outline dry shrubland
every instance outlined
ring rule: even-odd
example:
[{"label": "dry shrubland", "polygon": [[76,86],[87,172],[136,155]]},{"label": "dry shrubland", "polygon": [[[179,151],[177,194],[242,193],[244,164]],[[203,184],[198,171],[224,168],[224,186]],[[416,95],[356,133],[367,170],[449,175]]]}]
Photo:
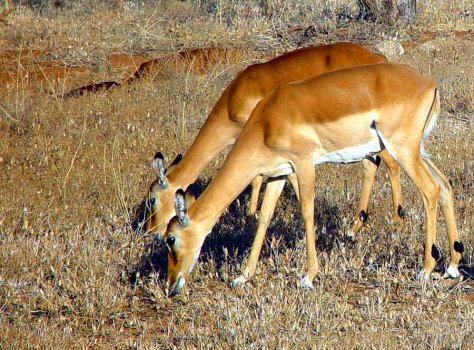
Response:
[{"label": "dry shrubland", "polygon": [[[9,25],[0,25],[0,52],[39,49],[38,61],[56,60],[72,67],[86,65],[98,80],[112,73],[104,58],[111,53],[138,54],[159,57],[191,48],[220,47],[237,49],[239,53],[208,64],[204,72],[164,64],[159,73],[119,88],[68,99],[59,97],[66,90],[62,79],[45,78],[41,87],[32,92],[22,79],[0,90],[0,348],[95,348],[160,349],[189,348],[277,348],[472,349],[474,336],[474,284],[467,278],[474,266],[474,124],[473,7],[468,1],[418,1],[418,20],[410,22],[355,21],[356,1],[217,1],[92,1],[25,1],[9,17]],[[140,202],[154,176],[149,162],[158,149],[170,158],[187,149],[228,82],[246,65],[298,47],[347,40],[370,45],[389,38],[406,44],[406,53],[393,58],[437,79],[442,95],[442,113],[427,146],[435,162],[452,181],[460,235],[465,247],[464,280],[434,279],[423,284],[414,278],[422,263],[424,215],[421,197],[411,182],[403,175],[402,186],[407,217],[403,226],[395,227],[390,219],[390,189],[385,169],[380,168],[369,208],[369,221],[354,243],[345,239],[360,191],[361,165],[325,165],[317,167],[316,216],[319,256],[322,269],[313,291],[295,288],[305,264],[304,230],[293,191],[288,188],[280,200],[263,248],[256,276],[243,288],[231,289],[228,282],[239,274],[252,242],[252,232],[245,227],[245,208],[250,193],[245,192],[230,206],[207,239],[201,257],[183,293],[173,298],[166,297],[163,276],[166,269],[162,247],[152,247],[152,237],[133,233],[130,225],[131,209]],[[223,154],[208,167],[198,183],[202,190],[223,162]],[[448,254],[444,223],[439,214],[438,243],[444,257]]]}]

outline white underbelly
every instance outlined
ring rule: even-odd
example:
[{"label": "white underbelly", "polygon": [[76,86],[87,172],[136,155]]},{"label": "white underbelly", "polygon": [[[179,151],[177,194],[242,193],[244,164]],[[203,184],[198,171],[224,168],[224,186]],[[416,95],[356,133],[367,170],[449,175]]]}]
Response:
[{"label": "white underbelly", "polygon": [[313,162],[315,165],[325,163],[351,163],[360,161],[366,157],[377,153],[381,151],[381,147],[380,140],[376,137],[367,143],[360,145],[345,148],[335,151],[327,153],[327,152],[319,150],[313,155]]},{"label": "white underbelly", "polygon": [[284,162],[286,163],[281,163],[275,170],[269,173],[265,174],[266,175],[269,177],[273,178],[282,176],[286,176],[295,172],[292,166],[289,162]]},{"label": "white underbelly", "polygon": [[[381,143],[375,132],[374,133],[374,138],[364,144],[343,148],[336,151],[328,152],[323,148],[319,148],[313,155],[313,164],[316,165],[326,163],[351,163],[360,161],[367,157],[373,156],[382,150]],[[294,169],[290,162],[285,162],[280,164],[272,171],[264,175],[271,177],[276,177],[285,176],[294,173]]]}]

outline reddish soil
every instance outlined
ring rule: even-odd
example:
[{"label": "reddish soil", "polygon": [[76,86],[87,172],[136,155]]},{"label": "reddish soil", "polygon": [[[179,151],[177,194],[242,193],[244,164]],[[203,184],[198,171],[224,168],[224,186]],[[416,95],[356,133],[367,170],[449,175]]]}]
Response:
[{"label": "reddish soil", "polygon": [[141,55],[113,54],[106,56],[106,62],[109,66],[107,80],[96,82],[98,77],[90,65],[76,66],[65,65],[62,61],[52,61],[42,59],[48,52],[33,49],[9,50],[0,53],[0,87],[7,88],[23,87],[30,90],[47,89],[52,90],[53,86],[59,83],[62,89],[68,91],[63,97],[77,96],[89,91],[107,90],[112,87],[130,83],[145,76],[154,76],[166,66],[171,66],[177,69],[184,69],[193,71],[199,74],[204,74],[208,68],[224,61],[231,61],[235,62],[241,60],[243,56],[239,49],[229,48],[206,48],[181,51],[176,55],[169,55],[158,58],[151,58]]},{"label": "reddish soil", "polygon": [[[417,36],[414,36],[412,40],[401,41],[402,46],[406,49],[412,49],[426,42],[442,37],[439,33],[433,32],[427,32]],[[470,31],[456,31],[449,36],[461,39],[472,40],[474,37],[474,33]]]},{"label": "reddish soil", "polygon": [[[65,65],[62,61],[45,59],[48,52],[37,49],[6,50],[0,53],[0,88],[25,88],[33,91],[45,89],[56,91],[69,91],[62,96],[67,97],[76,96],[88,91],[107,90],[114,87],[129,83],[147,76],[155,77],[164,67],[173,67],[174,69],[192,71],[198,74],[203,74],[222,62],[241,62],[243,58],[242,50],[238,48],[230,48],[213,47],[185,50],[173,55],[167,55],[157,58],[151,58],[143,55],[113,54],[108,55],[105,60],[108,67],[107,72],[96,73],[90,65],[75,66]],[[439,37],[439,33],[429,32],[414,36],[412,40],[401,41],[405,49],[412,49],[421,44]],[[450,34],[456,38],[471,40],[474,35],[471,31],[459,31]],[[54,88],[59,85],[59,89]]]},{"label": "reddish soil", "polygon": [[91,67],[87,66],[68,66],[63,64],[63,62],[55,60],[45,60],[43,56],[46,56],[47,52],[35,49],[21,49],[16,51],[8,50],[0,53],[0,87],[8,89],[17,87],[35,90],[43,88],[50,88],[59,82],[67,86],[72,86],[75,84],[82,84],[89,79],[92,73]]},{"label": "reddish soil", "polygon": [[1,53],[0,58],[0,66],[2,70],[10,65],[14,66],[17,64],[25,65],[30,64],[38,60],[39,57],[44,53],[42,50],[34,49],[22,49],[18,50],[6,50]]},{"label": "reddish soil", "polygon": [[210,66],[214,66],[222,62],[229,61],[235,62],[242,61],[244,57],[241,49],[235,48],[224,48],[215,47],[209,48],[188,50],[180,52],[178,63],[183,63],[183,62],[193,70],[198,73],[204,74]]},{"label": "reddish soil", "polygon": [[109,88],[131,83],[144,77],[156,77],[159,72],[165,67],[170,66],[178,70],[184,70],[192,71],[198,74],[205,74],[210,68],[215,66],[221,62],[229,61],[234,62],[243,61],[242,51],[235,48],[216,48],[208,48],[188,50],[183,51],[173,56],[165,56],[158,58],[149,58],[139,55],[123,55],[117,54],[108,56],[107,61],[114,69],[121,71],[121,78],[113,81],[107,81],[85,85],[70,91],[62,96],[71,97],[81,95],[85,92],[104,90],[108,90]]},{"label": "reddish soil", "polygon": [[120,76],[121,76],[120,80],[126,79],[130,76],[134,74],[144,62],[150,61],[150,58],[142,55],[113,54],[106,56],[106,60],[113,70],[120,72]]},{"label": "reddish soil", "polygon": [[142,62],[138,68],[130,75],[127,82],[145,76],[155,75],[166,66],[171,66],[178,70],[183,69],[191,71],[200,74],[204,74],[210,69],[220,63],[225,62],[238,62],[244,60],[244,56],[241,50],[236,48],[226,48],[212,47],[210,48],[206,48],[186,50],[180,52],[175,55],[158,58],[150,59]]}]

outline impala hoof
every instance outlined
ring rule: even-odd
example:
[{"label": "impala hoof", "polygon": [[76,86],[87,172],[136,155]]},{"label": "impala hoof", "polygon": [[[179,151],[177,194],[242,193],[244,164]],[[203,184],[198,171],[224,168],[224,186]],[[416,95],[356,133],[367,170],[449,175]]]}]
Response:
[{"label": "impala hoof", "polygon": [[350,229],[346,234],[346,238],[348,242],[350,242],[354,243],[356,241],[356,237],[355,236],[356,232],[352,229]]},{"label": "impala hoof", "polygon": [[256,213],[253,215],[249,215],[247,216],[244,228],[245,232],[252,234],[254,234],[256,229],[258,225],[258,214]]},{"label": "impala hoof", "polygon": [[306,274],[300,281],[299,280],[298,287],[301,288],[310,289],[314,289],[312,282]]},{"label": "impala hoof", "polygon": [[242,275],[232,281],[231,282],[230,284],[231,288],[237,288],[244,285],[246,283],[247,279]]},{"label": "impala hoof", "polygon": [[460,277],[460,273],[457,265],[452,265],[450,264],[446,271],[445,276],[451,278],[456,279]]},{"label": "impala hoof", "polygon": [[181,276],[180,276],[177,281],[173,284],[170,290],[168,295],[171,297],[172,297],[179,293],[185,284],[185,278]]},{"label": "impala hoof", "polygon": [[423,269],[418,273],[416,279],[419,281],[423,281],[421,282],[428,281],[430,279],[431,271],[428,271]]}]

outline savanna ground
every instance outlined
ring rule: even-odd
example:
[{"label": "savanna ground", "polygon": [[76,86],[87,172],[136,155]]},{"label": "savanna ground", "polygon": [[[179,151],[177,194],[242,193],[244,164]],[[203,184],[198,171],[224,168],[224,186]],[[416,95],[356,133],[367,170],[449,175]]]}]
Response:
[{"label": "savanna ground", "polygon": [[[20,5],[9,17],[9,26],[0,23],[1,71],[11,78],[0,85],[0,349],[91,348],[104,349],[245,348],[474,349],[474,283],[467,278],[474,264],[474,85],[473,7],[471,1],[418,1],[418,20],[412,23],[355,20],[355,1],[154,1],[79,1],[71,2],[35,2],[43,6]],[[353,217],[361,183],[361,165],[326,165],[317,167],[316,221],[321,272],[312,291],[295,288],[305,265],[305,246],[297,202],[291,188],[282,196],[267,236],[256,275],[244,288],[231,289],[228,282],[239,274],[252,242],[252,232],[245,230],[245,208],[250,193],[246,192],[227,210],[206,241],[201,257],[182,294],[170,299],[166,294],[163,276],[166,267],[162,247],[152,248],[152,237],[131,232],[131,208],[141,202],[154,175],[149,163],[158,149],[171,158],[186,151],[226,84],[247,65],[301,46],[350,40],[372,46],[389,38],[402,43],[406,53],[391,57],[437,79],[442,96],[442,113],[427,146],[435,162],[452,181],[460,235],[465,247],[464,280],[434,279],[424,284],[414,278],[422,263],[424,215],[420,194],[405,175],[402,179],[406,220],[402,227],[393,227],[390,214],[390,189],[385,169],[380,169],[371,200],[368,223],[353,244],[344,238]],[[84,83],[108,80],[116,71],[106,58],[113,53],[149,57],[172,56],[185,49],[210,47],[229,48],[230,53],[194,69],[191,62],[176,64],[166,61],[150,74],[128,85],[67,99],[60,96],[77,85],[75,69],[86,66]],[[199,183],[203,189],[224,159],[223,155],[209,166]],[[61,76],[43,74],[42,62],[69,67]],[[439,214],[438,242],[444,257],[448,254],[444,223]],[[36,74],[28,73],[22,56],[29,55]]]}]

